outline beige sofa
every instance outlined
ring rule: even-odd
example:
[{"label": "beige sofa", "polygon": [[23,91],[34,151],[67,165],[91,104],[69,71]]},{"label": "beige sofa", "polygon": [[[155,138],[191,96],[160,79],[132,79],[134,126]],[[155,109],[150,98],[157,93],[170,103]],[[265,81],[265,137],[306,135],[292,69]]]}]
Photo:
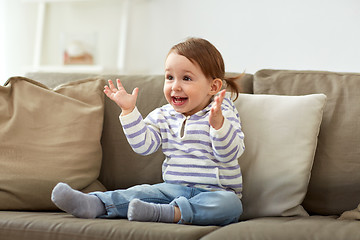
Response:
[{"label": "beige sofa", "polygon": [[51,189],[59,181],[64,181],[76,188],[85,192],[98,190],[126,188],[138,184],[149,184],[161,182],[161,166],[163,159],[161,151],[149,156],[139,156],[132,151],[124,137],[118,118],[121,110],[101,93],[107,79],[120,78],[129,91],[136,87],[140,88],[137,106],[144,117],[153,109],[166,103],[162,93],[163,75],[134,76],[52,73],[28,73],[26,78],[18,77],[12,78],[0,90],[0,240],[27,239],[157,239],[302,239],[341,239],[345,240],[360,239],[360,174],[360,74],[308,71],[260,70],[253,75],[247,74],[240,82],[243,93],[235,103],[239,111],[245,135],[246,150],[239,160],[243,172],[244,184],[243,198],[244,212],[240,222],[223,227],[134,222],[123,219],[79,219],[57,210],[50,200]]}]

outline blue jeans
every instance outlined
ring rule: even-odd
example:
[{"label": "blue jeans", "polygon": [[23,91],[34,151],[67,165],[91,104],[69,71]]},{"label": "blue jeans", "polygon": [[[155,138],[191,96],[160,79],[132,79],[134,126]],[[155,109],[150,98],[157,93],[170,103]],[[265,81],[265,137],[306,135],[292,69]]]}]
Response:
[{"label": "blue jeans", "polygon": [[119,190],[104,192],[97,192],[89,193],[97,196],[105,205],[108,214],[100,217],[103,218],[127,218],[128,204],[133,199],[139,199],[146,202],[164,204],[170,204],[179,207],[181,214],[181,219],[178,223],[201,225],[225,225],[237,222],[243,210],[241,201],[235,193],[224,191],[209,191],[202,189],[173,184],[163,183],[152,185],[139,185],[123,190]]}]

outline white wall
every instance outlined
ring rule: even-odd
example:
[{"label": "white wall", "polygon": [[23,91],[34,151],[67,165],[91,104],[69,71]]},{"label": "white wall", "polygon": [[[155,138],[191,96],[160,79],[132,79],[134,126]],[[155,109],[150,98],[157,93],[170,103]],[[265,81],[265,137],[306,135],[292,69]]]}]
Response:
[{"label": "white wall", "polygon": [[[4,69],[6,68],[5,63],[5,47],[4,36],[3,38],[5,31],[5,21],[4,17],[0,17],[0,84],[2,83],[2,79],[6,76],[5,75]],[[1,0],[0,1],[0,16],[5,16],[5,1]]]},{"label": "white wall", "polygon": [[130,50],[132,54],[128,57],[129,71],[141,70],[145,72],[150,71],[161,71],[162,63],[157,60],[162,58],[172,44],[188,36],[198,36],[207,38],[217,46],[223,54],[228,70],[254,72],[263,68],[314,69],[340,71],[360,71],[360,1],[356,0],[270,0],[229,0],[225,1],[215,0],[186,0],[178,1],[160,0],[140,1],[132,15],[133,31],[130,37]]},{"label": "white wall", "polygon": [[[126,52],[125,73],[162,73],[164,60],[169,48],[173,45],[189,36],[206,37],[222,52],[228,71],[255,73],[258,69],[269,68],[360,72],[360,1],[354,0],[224,0],[130,0],[129,21],[129,31]],[[49,3],[47,9],[42,60],[43,65],[61,65],[61,50],[60,34],[64,32],[97,33],[97,63],[103,65],[106,72],[117,72],[119,34],[121,15],[124,6],[122,0],[103,0],[72,3]],[[5,7],[5,14],[0,14],[0,21],[6,23],[5,30],[0,28],[0,42],[5,44],[4,58],[6,63],[1,61],[0,69],[1,81],[5,81],[8,76],[23,74],[33,62],[35,30],[37,11],[36,3],[31,3],[20,0],[0,0]]]}]

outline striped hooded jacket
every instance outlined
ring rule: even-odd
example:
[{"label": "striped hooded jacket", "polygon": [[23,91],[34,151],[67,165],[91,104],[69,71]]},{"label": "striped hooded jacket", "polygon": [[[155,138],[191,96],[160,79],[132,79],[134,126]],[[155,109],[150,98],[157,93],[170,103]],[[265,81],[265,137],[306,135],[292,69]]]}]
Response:
[{"label": "striped hooded jacket", "polygon": [[152,111],[144,120],[136,107],[130,114],[124,116],[120,116],[120,120],[129,143],[135,152],[142,155],[147,155],[153,153],[161,146],[166,157],[162,166],[163,180],[168,183],[179,184],[192,187],[202,188],[208,190],[221,190],[234,191],[241,199],[242,185],[242,178],[241,171],[238,160],[245,148],[244,143],[244,135],[241,129],[241,125],[239,115],[233,103],[230,98],[225,97],[222,104],[222,112],[225,118],[223,125],[220,129],[216,130],[209,125],[209,114],[213,101],[207,107],[191,116],[186,116],[180,113],[176,112],[170,104],[165,105]]}]

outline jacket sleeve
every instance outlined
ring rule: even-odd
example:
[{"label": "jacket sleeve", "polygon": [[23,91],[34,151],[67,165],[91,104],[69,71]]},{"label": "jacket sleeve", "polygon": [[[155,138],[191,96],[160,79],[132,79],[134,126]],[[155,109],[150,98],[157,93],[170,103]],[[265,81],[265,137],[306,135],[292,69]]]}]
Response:
[{"label": "jacket sleeve", "polygon": [[130,145],[135,152],[141,155],[148,155],[157,151],[161,144],[160,131],[159,127],[158,129],[155,124],[148,124],[142,117],[137,108],[135,108],[131,113],[124,116],[119,116],[120,121],[122,125],[125,135]]}]

